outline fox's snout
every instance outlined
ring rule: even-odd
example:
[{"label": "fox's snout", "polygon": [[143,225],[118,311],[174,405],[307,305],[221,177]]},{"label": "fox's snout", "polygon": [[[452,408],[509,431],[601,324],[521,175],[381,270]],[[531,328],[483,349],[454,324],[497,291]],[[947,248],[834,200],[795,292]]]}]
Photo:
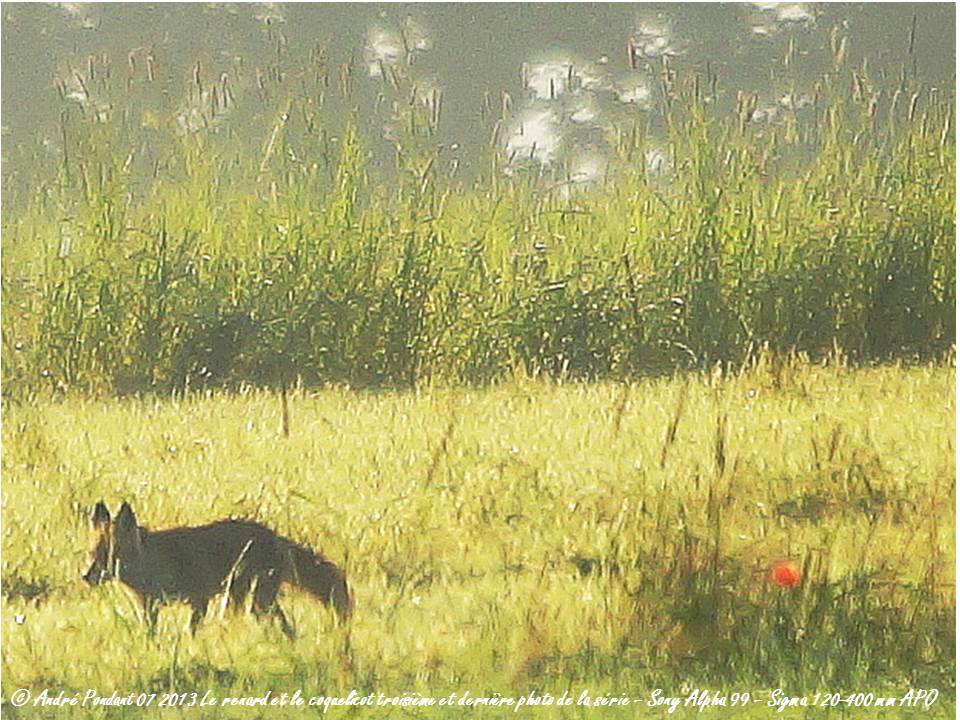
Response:
[{"label": "fox's snout", "polygon": [[82,576],[87,583],[95,586],[101,584],[110,578],[111,574],[109,571],[111,565],[110,560],[111,555],[109,538],[106,533],[101,533],[97,540],[96,544],[88,557],[90,563],[87,570]]},{"label": "fox's snout", "polygon": [[103,569],[98,567],[97,563],[93,563],[82,577],[84,581],[91,585],[95,586],[101,584],[104,580],[105,572],[104,574]]},{"label": "fox's snout", "polygon": [[130,508],[125,502],[122,506],[115,523],[113,522],[105,505],[101,500],[95,507],[90,521],[94,532],[94,543],[88,556],[89,567],[82,577],[87,583],[94,586],[99,585],[117,576],[119,569],[117,549],[128,537],[130,528],[136,529],[136,521]]}]

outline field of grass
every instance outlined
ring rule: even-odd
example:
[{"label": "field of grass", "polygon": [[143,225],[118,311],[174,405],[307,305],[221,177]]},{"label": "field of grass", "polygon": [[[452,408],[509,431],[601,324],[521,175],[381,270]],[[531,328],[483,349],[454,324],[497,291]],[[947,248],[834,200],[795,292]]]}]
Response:
[{"label": "field of grass", "polygon": [[[417,392],[291,391],[288,434],[284,433],[279,395],[264,391],[189,396],[185,399],[56,397],[9,404],[3,424],[3,715],[40,718],[37,708],[18,715],[7,702],[13,689],[119,692],[210,691],[220,696],[302,691],[305,696],[362,693],[489,696],[568,691],[646,697],[658,686],[671,695],[696,686],[762,693],[781,686],[787,694],[860,691],[901,696],[912,686],[940,689],[942,696],[933,710],[829,711],[854,717],[953,717],[955,701],[955,370],[953,364],[851,370],[842,363],[815,365],[766,354],[738,374],[707,373],[622,384],[562,384],[521,375],[487,389],[424,388]],[[154,527],[198,524],[227,516],[254,517],[344,565],[356,597],[356,614],[347,627],[336,627],[330,612],[306,596],[287,592],[280,601],[300,632],[295,642],[250,616],[211,612],[194,638],[184,632],[188,609],[174,604],[161,611],[158,635],[149,638],[128,595],[116,583],[93,589],[80,580],[89,539],[88,512],[98,499],[131,502],[143,524]],[[665,716],[665,709],[529,708],[545,717]],[[804,569],[799,587],[779,587],[770,581],[771,564],[789,558]],[[169,711],[169,715],[231,717],[226,709]],[[760,705],[723,717],[771,717],[774,710]],[[392,713],[416,718],[444,714],[438,707]],[[479,716],[507,716],[512,710],[475,709]],[[332,709],[330,716],[360,716],[361,710]],[[241,707],[235,717],[259,716]]]},{"label": "field of grass", "polygon": [[[698,687],[755,694],[873,693],[900,697],[912,686],[942,692],[933,709],[875,708],[869,717],[953,717],[955,708],[955,531],[956,153],[953,91],[924,86],[906,56],[900,72],[847,60],[845,29],[836,27],[817,42],[823,64],[813,81],[800,70],[809,38],[784,34],[783,89],[772,110],[758,91],[730,86],[707,65],[660,59],[630,69],[650,84],[650,107],[622,107],[619,122],[603,129],[604,171],[589,183],[576,182],[572,157],[547,164],[515,157],[507,140],[529,87],[482,98],[486,140],[467,175],[440,132],[442,92],[424,93],[414,65],[397,64],[372,89],[356,56],[340,64],[321,47],[292,48],[269,27],[270,72],[239,63],[220,73],[199,57],[181,77],[158,47],[69,59],[59,83],[59,136],[36,158],[35,181],[5,188],[2,278],[3,403],[2,667],[4,716],[59,717],[70,710],[11,706],[13,690],[212,693],[219,697],[275,693],[512,696],[540,693],[645,698],[657,687],[674,696]],[[356,616],[344,627],[310,597],[290,592],[281,602],[300,633],[295,642],[249,615],[211,612],[195,637],[185,632],[186,607],[165,608],[156,638],[145,633],[136,605],[117,583],[92,589],[80,580],[90,539],[89,510],[97,500],[130,502],[147,527],[196,525],[229,516],[253,517],[344,566],[356,597]],[[664,716],[665,708],[529,708],[546,716]],[[257,717],[257,709],[169,709],[170,716]],[[771,570],[780,561],[795,562],[803,581],[789,588],[772,583]],[[443,716],[437,708],[380,708],[381,715]],[[759,702],[723,715],[767,718],[776,711]],[[339,708],[330,715],[363,716],[365,708]],[[845,705],[830,714],[867,713]]]},{"label": "field of grass", "polygon": [[[38,389],[127,394],[213,387],[345,384],[363,388],[406,388],[439,380],[472,384],[507,378],[516,369],[570,379],[624,379],[751,361],[762,346],[821,358],[840,348],[857,362],[937,358],[955,344],[955,98],[910,76],[848,66],[840,28],[829,37],[835,53],[812,88],[793,75],[797,47],[791,39],[782,74],[804,95],[795,108],[779,108],[776,122],[764,122],[759,95],[728,86],[710,71],[678,73],[665,61],[651,71],[657,106],[609,129],[607,169],[594,183],[579,186],[564,163],[517,165],[501,139],[515,120],[506,92],[499,112],[489,111],[490,140],[472,181],[450,173],[454,160],[436,139],[437,108],[415,101],[418,78],[400,74],[384,85],[375,111],[352,89],[357,63],[332,68],[323,53],[284,58],[285,76],[260,93],[249,75],[229,80],[247,83],[244,133],[213,117],[192,132],[182,131],[167,103],[210,87],[198,63],[189,80],[145,74],[140,65],[110,73],[109,58],[84,58],[88,83],[109,98],[109,113],[62,100],[60,158],[4,216],[3,393],[21,396]],[[404,129],[389,148],[379,135],[377,121]],[[394,157],[376,166],[374,147]],[[649,168],[650,152],[660,157],[659,171]]]}]

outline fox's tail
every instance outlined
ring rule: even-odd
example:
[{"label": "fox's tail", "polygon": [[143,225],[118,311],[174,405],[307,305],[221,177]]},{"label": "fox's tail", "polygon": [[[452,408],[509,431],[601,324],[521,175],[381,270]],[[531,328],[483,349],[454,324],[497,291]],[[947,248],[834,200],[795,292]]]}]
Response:
[{"label": "fox's tail", "polygon": [[348,620],[353,608],[353,600],[348,587],[344,571],[336,565],[315,554],[311,550],[290,541],[285,553],[287,561],[283,570],[282,581],[291,583],[312,594],[322,602],[334,609],[341,620]]}]

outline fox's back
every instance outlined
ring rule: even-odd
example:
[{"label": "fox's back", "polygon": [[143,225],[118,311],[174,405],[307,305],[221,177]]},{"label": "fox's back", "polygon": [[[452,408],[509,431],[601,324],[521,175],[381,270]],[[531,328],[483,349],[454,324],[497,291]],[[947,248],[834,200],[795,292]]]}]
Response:
[{"label": "fox's back", "polygon": [[193,598],[209,597],[221,591],[231,572],[242,567],[251,567],[259,571],[279,571],[284,541],[268,528],[255,522],[240,520],[223,520],[205,525],[144,532],[142,536],[146,579],[145,591],[151,594]]}]

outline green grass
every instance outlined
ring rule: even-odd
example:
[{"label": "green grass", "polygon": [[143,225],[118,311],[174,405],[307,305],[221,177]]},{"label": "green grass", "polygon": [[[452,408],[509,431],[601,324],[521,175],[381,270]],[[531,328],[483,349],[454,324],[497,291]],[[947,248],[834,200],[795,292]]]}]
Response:
[{"label": "green grass", "polygon": [[[449,178],[451,155],[437,145],[429,109],[406,102],[418,79],[400,74],[381,90],[399,117],[384,118],[363,105],[347,81],[358,68],[345,66],[336,85],[323,59],[287,57],[289,83],[251,95],[242,134],[228,123],[180,136],[174,116],[153,106],[197,90],[170,79],[122,78],[90,65],[115,110],[107,117],[92,117],[64,100],[62,160],[4,215],[3,392],[21,397],[40,389],[128,393],[207,387],[293,383],[407,388],[437,380],[476,384],[509,377],[516,369],[570,379],[620,379],[751,362],[763,346],[823,358],[840,348],[854,361],[937,358],[955,344],[955,135],[952,97],[910,81],[846,66],[841,53],[809,92],[812,107],[782,111],[776,124],[750,121],[759,98],[724,86],[723,78],[675,74],[657,90],[657,110],[610,130],[611,154],[603,181],[588,189],[569,188],[569,168],[511,170],[502,143],[490,143],[475,182]],[[371,160],[381,119],[404,129],[396,142],[394,168],[376,168]],[[647,170],[644,153],[661,146],[668,170],[662,175]],[[490,129],[512,123],[508,102]]]},{"label": "green grass", "polygon": [[[550,692],[626,693],[645,698],[657,686],[673,696],[683,685],[762,693],[781,686],[788,694],[873,692],[901,697],[910,686],[939,688],[943,696],[928,717],[952,717],[955,691],[955,371],[952,365],[862,369],[809,365],[766,354],[739,375],[702,374],[624,384],[558,384],[522,376],[485,390],[434,388],[376,394],[334,389],[290,393],[290,436],[283,436],[279,396],[265,391],[158,399],[51,398],[9,405],[3,426],[3,700],[16,688],[150,692],[208,690],[221,697],[301,690],[305,695],[420,692],[427,695]],[[300,632],[288,643],[276,628],[244,615],[209,616],[194,638],[182,632],[189,611],[175,604],[162,611],[157,638],[147,636],[130,598],[117,584],[91,589],[80,580],[89,538],[88,510],[101,497],[112,506],[127,499],[147,526],[193,525],[230,515],[254,517],[345,566],[358,608],[348,630],[336,627],[329,611],[305,596],[287,592],[280,601]],[[805,568],[801,587],[780,589],[768,579],[771,562],[792,558]],[[583,717],[614,710],[540,710],[546,716]],[[886,708],[875,717],[911,717],[922,712]],[[769,717],[773,711],[757,705],[736,717]],[[623,716],[664,716],[635,706]],[[444,714],[436,708],[402,714],[426,717]]]},{"label": "green grass", "polygon": [[[492,139],[474,182],[456,179],[439,137],[440,110],[408,101],[419,81],[411,68],[389,73],[373,112],[353,87],[358,65],[335,67],[321,48],[277,57],[282,69],[265,81],[239,66],[224,79],[153,72],[127,59],[84,58],[100,111],[63,97],[60,156],[40,169],[27,197],[12,192],[3,217],[3,697],[17,688],[252,695],[301,689],[304,694],[499,692],[681,693],[683,685],[763,693],[870,692],[901,697],[911,685],[942,690],[933,710],[881,709],[876,717],[952,717],[955,707],[955,138],[953,98],[908,78],[846,66],[839,29],[832,38],[833,65],[809,88],[787,63],[782,80],[813,102],[768,124],[752,121],[759,99],[717,79],[656,68],[655,110],[610,131],[611,158],[601,183],[571,189],[568,166],[518,169]],[[128,499],[148,526],[194,525],[231,515],[254,517],[344,565],[358,601],[350,628],[336,627],[327,609],[294,592],[281,601],[301,633],[294,643],[249,616],[212,613],[195,637],[183,634],[186,607],[164,609],[157,638],[147,636],[124,589],[83,585],[90,507]],[[207,122],[179,133],[176,115],[184,99],[204,101],[213,91]],[[386,123],[397,133],[393,168],[376,167],[373,136]],[[771,564],[787,557],[804,569],[800,587],[780,589],[770,581]],[[487,113],[491,138],[514,120],[505,98]],[[615,710],[575,707],[536,712],[577,718]],[[667,172],[650,172],[644,156],[658,146]],[[736,717],[770,717],[771,709],[754,704]],[[275,388],[289,396],[289,432]],[[222,708],[170,715],[224,717]],[[4,715],[46,716],[3,704]],[[623,715],[666,714],[633,705]],[[442,716],[438,708],[391,714]]]}]

